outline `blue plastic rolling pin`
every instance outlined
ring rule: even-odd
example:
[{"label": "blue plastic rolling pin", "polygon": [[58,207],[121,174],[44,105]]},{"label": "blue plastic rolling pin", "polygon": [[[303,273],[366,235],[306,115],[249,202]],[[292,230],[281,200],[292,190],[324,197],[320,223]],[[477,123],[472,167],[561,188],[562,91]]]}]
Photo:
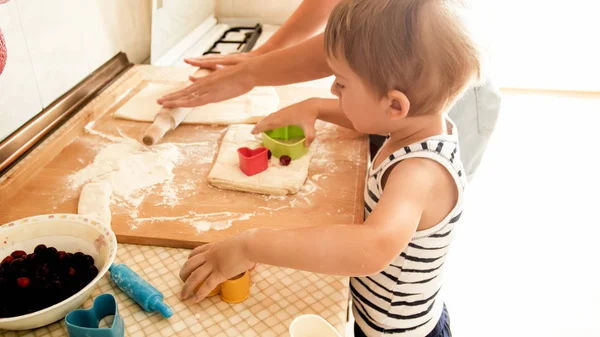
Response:
[{"label": "blue plastic rolling pin", "polygon": [[173,314],[173,310],[163,302],[164,295],[143,279],[136,273],[127,266],[123,264],[113,264],[109,269],[110,275],[110,279],[122,290],[143,308],[146,312],[153,312],[158,311],[164,318],[170,318]]}]

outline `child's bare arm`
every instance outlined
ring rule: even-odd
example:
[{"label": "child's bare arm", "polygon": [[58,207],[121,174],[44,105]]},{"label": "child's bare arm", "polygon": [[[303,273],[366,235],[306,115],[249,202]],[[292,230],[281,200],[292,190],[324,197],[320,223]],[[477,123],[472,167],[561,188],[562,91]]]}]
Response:
[{"label": "child's bare arm", "polygon": [[310,98],[282,109],[269,115],[256,124],[251,133],[257,134],[261,132],[289,125],[297,125],[303,128],[306,138],[306,146],[310,145],[315,137],[315,122],[318,119],[348,128],[353,129],[352,124],[339,108],[339,104],[337,99],[332,99]]},{"label": "child's bare arm", "polygon": [[405,160],[392,170],[387,181],[385,192],[375,209],[363,225],[341,225],[310,227],[292,230],[255,230],[248,233],[244,240],[245,253],[251,261],[327,274],[355,276],[372,275],[387,267],[401,252],[407,245],[417,228],[421,215],[433,188],[431,176],[423,172],[423,168],[418,162],[425,159]]},{"label": "child's bare arm", "polygon": [[340,108],[339,105],[339,99],[320,99],[316,98],[316,104],[318,104],[318,110],[319,112],[318,119],[334,124],[350,129],[354,130],[352,123],[346,116]]},{"label": "child's bare arm", "polygon": [[[422,212],[435,185],[434,181],[419,164],[419,159],[407,159],[394,168],[387,181],[385,193],[364,225],[335,225],[286,230],[253,230],[219,243],[202,246],[194,250],[182,269],[180,276],[185,282],[182,292],[182,298],[186,299],[195,295],[194,300],[198,301],[205,297],[216,285],[249,269],[256,263],[261,263],[321,273],[354,276],[374,274],[388,266],[404,249],[418,226]],[[205,285],[196,290],[198,284],[206,280]]]}]

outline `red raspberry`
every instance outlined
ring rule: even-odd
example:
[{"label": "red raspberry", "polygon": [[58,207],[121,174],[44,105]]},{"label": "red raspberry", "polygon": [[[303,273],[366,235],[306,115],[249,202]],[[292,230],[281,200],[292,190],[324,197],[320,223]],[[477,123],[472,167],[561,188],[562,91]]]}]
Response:
[{"label": "red raspberry", "polygon": [[27,255],[25,251],[21,250],[17,250],[13,252],[12,252],[11,256],[16,259],[24,257]]},{"label": "red raspberry", "polygon": [[21,277],[17,279],[17,283],[19,287],[24,289],[28,287],[30,283],[30,279],[26,277]]},{"label": "red raspberry", "polygon": [[10,256],[5,257],[0,264],[2,265],[9,264],[15,259],[13,257],[9,255]]},{"label": "red raspberry", "polygon": [[280,157],[280,164],[284,166],[288,166],[291,162],[291,158],[289,156],[285,156],[285,155]]}]

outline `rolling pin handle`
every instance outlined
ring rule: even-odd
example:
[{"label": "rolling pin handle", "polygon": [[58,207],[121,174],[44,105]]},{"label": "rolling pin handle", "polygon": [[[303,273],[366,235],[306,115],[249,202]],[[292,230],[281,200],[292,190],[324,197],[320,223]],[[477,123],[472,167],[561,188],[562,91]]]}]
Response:
[{"label": "rolling pin handle", "polygon": [[149,146],[154,144],[158,141],[171,129],[171,125],[167,123],[161,123],[155,122],[149,127],[144,135],[142,140],[144,144]]}]

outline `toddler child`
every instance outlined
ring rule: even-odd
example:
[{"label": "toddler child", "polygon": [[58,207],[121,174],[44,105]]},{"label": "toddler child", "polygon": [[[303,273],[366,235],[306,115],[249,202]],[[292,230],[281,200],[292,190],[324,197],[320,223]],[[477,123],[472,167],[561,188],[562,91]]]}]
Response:
[{"label": "toddler child", "polygon": [[329,64],[336,78],[331,90],[339,99],[310,99],[273,113],[255,126],[254,133],[290,124],[302,126],[309,142],[315,137],[314,124],[319,119],[369,134],[380,134],[388,137],[369,167],[364,194],[365,221],[363,225],[333,224],[286,230],[256,229],[217,243],[200,246],[193,250],[180,275],[185,282],[181,298],[199,301],[220,283],[262,263],[320,273],[352,276],[350,281],[356,336],[450,336],[449,317],[439,293],[442,286],[442,271],[456,225],[462,213],[463,191],[467,180],[460,159],[456,128],[446,113],[472,81],[479,76],[479,56],[459,17],[460,6],[455,0],[341,0],[332,13],[325,31],[325,41]]}]

